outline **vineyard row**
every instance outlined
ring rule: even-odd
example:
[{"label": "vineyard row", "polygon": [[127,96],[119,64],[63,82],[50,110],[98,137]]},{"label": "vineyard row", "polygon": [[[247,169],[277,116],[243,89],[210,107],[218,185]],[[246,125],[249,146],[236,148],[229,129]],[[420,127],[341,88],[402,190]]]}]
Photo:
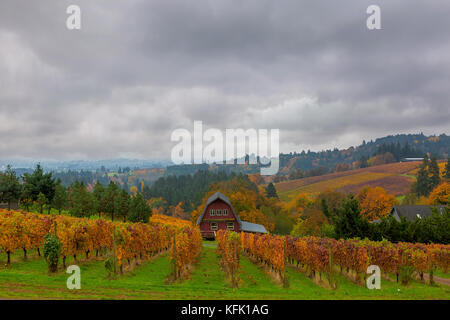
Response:
[{"label": "vineyard row", "polygon": [[352,271],[365,278],[367,269],[371,265],[377,265],[383,273],[396,275],[398,280],[399,275],[407,269],[410,273],[417,272],[423,280],[424,273],[429,272],[431,276],[437,267],[447,274],[450,264],[450,245],[399,243],[395,244],[385,240],[378,242],[366,240],[352,239],[351,240],[309,237],[297,238],[289,236],[261,235],[241,232],[240,237],[242,250],[257,261],[268,266],[284,278],[286,263],[301,265],[313,276],[317,273],[320,275],[332,273],[334,266],[338,266],[341,271]]},{"label": "vineyard row", "polygon": [[44,237],[50,233],[56,234],[62,245],[61,256],[64,267],[67,257],[73,256],[76,261],[78,255],[85,255],[87,260],[90,256],[115,250],[118,267],[122,270],[123,262],[138,258],[147,259],[160,252],[171,249],[171,258],[176,269],[177,278],[187,272],[187,268],[199,253],[201,249],[201,236],[198,229],[184,225],[166,225],[159,223],[132,223],[116,222],[100,219],[76,218],[63,215],[48,215],[36,214],[19,211],[0,210],[0,251],[7,253],[8,265],[10,261],[10,255],[17,250],[23,250],[25,258],[29,250],[36,249],[39,255],[44,242]]}]

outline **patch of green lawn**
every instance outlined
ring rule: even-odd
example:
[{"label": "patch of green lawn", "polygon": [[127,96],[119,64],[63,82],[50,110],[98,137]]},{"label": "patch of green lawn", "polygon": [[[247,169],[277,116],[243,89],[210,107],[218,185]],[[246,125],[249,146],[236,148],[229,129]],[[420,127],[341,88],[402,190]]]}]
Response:
[{"label": "patch of green lawn", "polygon": [[447,279],[450,279],[450,275],[449,273],[445,273],[441,270],[437,270],[434,272],[434,276]]}]

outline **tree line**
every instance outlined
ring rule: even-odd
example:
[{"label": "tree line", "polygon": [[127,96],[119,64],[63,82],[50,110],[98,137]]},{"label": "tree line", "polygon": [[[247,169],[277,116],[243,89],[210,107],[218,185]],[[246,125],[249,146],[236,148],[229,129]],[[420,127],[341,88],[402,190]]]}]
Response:
[{"label": "tree line", "polygon": [[[288,154],[280,154],[280,171],[285,172],[286,170],[299,178],[297,169],[301,169],[301,172],[305,173],[312,169],[319,167],[325,167],[328,171],[335,170],[339,163],[352,165],[358,168],[363,168],[369,165],[368,160],[373,157],[374,165],[378,165],[381,162],[386,163],[398,161],[406,157],[423,157],[426,153],[434,155],[439,159],[446,158],[450,153],[450,136],[443,134],[436,136],[426,136],[422,133],[418,134],[404,134],[394,135],[376,139],[375,141],[363,142],[361,145],[341,150],[336,148],[317,152],[310,151],[292,152]],[[383,159],[384,156],[389,158]],[[392,158],[388,157],[389,154]]]},{"label": "tree line", "polygon": [[443,212],[439,212],[437,208],[432,208],[432,215],[421,219],[417,219],[410,221],[402,217],[400,222],[390,215],[375,223],[370,223],[361,213],[361,209],[357,200],[350,196],[338,210],[336,218],[334,222],[334,238],[338,239],[342,238],[346,239],[353,238],[367,238],[374,241],[381,241],[385,238],[391,242],[431,243],[450,244],[450,211],[449,207],[445,207]]},{"label": "tree line", "polygon": [[97,181],[91,193],[83,182],[75,181],[68,187],[64,187],[59,179],[58,180],[53,177],[51,172],[45,173],[39,163],[32,173],[25,173],[22,177],[18,177],[15,171],[9,165],[4,173],[0,174],[0,200],[8,204],[9,211],[12,203],[20,201],[21,206],[28,211],[35,206],[41,214],[44,212],[44,207],[50,213],[52,208],[56,210],[60,213],[66,209],[70,215],[77,217],[88,217],[92,215],[105,215],[113,220],[120,219],[124,221],[128,220],[134,222],[147,222],[152,213],[152,208],[147,203],[142,194],[138,193],[131,195],[112,181],[106,186]]},{"label": "tree line", "polygon": [[180,176],[170,175],[166,177],[161,177],[150,186],[144,186],[143,194],[146,199],[155,198],[163,198],[166,202],[166,206],[175,206],[182,201],[182,210],[190,212],[201,203],[204,196],[208,191],[211,184],[218,182],[230,180],[243,175],[232,172],[228,174],[224,171],[220,171],[216,173],[205,170],[199,170],[193,174],[179,175]]},{"label": "tree line", "polygon": [[[395,242],[450,243],[450,216],[449,212],[450,198],[450,184],[448,175],[450,171],[450,160],[446,165],[446,169],[443,173],[443,181],[430,192],[428,197],[423,196],[412,199],[406,197],[400,201],[402,205],[430,205],[433,213],[430,217],[423,217],[412,221],[401,218],[400,222],[391,216],[391,209],[400,202],[381,187],[371,187],[364,188],[355,195],[347,195],[343,193],[331,190],[325,190],[312,199],[307,194],[300,194],[285,206],[286,211],[297,218],[296,222],[292,227],[290,234],[297,237],[306,236],[318,236],[334,238],[367,238],[378,242],[384,239]],[[446,206],[437,213],[438,205]]]},{"label": "tree line", "polygon": [[421,157],[425,154],[421,151],[416,149],[406,142],[403,146],[399,142],[395,143],[393,142],[388,144],[384,143],[379,146],[378,147],[375,155],[379,155],[383,154],[388,153],[392,154],[395,159],[395,161],[399,161],[403,158],[411,157],[413,158],[417,157]]}]

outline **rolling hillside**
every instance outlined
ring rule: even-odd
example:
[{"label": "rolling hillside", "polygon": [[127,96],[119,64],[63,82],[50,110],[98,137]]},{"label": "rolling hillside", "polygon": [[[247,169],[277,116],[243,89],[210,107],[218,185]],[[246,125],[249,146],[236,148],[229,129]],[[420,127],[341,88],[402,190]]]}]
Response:
[{"label": "rolling hillside", "polygon": [[287,154],[280,154],[280,174],[286,174],[299,168],[304,172],[315,168],[322,167],[329,169],[335,169],[338,163],[346,163],[352,165],[354,161],[359,161],[364,157],[367,159],[381,153],[390,152],[398,162],[401,158],[410,157],[422,157],[427,153],[435,156],[439,159],[446,159],[450,153],[450,136],[443,134],[436,136],[426,136],[422,134],[405,134],[391,135],[384,137],[378,138],[374,141],[364,141],[359,146],[351,147],[344,149],[324,150],[319,152],[303,151],[299,153],[295,152]]},{"label": "rolling hillside", "polygon": [[355,193],[362,188],[366,186],[372,187],[379,186],[387,190],[388,193],[399,196],[409,192],[411,185],[415,179],[414,172],[421,162],[404,162],[402,163],[395,163],[334,173],[325,175],[287,181],[280,182],[275,184],[276,189],[279,196],[283,201],[288,201],[299,193],[316,194],[327,189],[332,189],[347,193]]}]

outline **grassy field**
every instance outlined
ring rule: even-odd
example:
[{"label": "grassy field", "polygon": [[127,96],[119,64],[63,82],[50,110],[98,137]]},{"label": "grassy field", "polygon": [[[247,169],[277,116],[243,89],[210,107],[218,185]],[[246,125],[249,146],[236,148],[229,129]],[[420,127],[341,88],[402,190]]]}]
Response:
[{"label": "grassy field", "polygon": [[414,173],[420,162],[405,162],[403,163],[394,163],[366,168],[358,169],[312,177],[281,182],[275,184],[276,189],[279,196],[283,201],[288,201],[300,193],[317,194],[327,189],[331,189],[347,193],[356,193],[365,186],[372,187],[383,187],[387,192],[396,196],[400,196],[405,194],[410,191],[411,185],[415,179]]},{"label": "grassy field", "polygon": [[338,290],[324,289],[293,267],[287,267],[287,276],[289,280],[289,287],[285,288],[275,283],[267,273],[244,257],[241,261],[241,276],[242,282],[239,289],[232,289],[225,274],[221,269],[215,248],[209,243],[204,247],[198,261],[193,267],[191,278],[179,283],[166,284],[166,280],[170,272],[169,261],[166,256],[161,256],[137,266],[134,270],[115,279],[109,279],[102,261],[79,262],[81,269],[81,290],[68,290],[66,286],[67,274],[62,270],[52,276],[47,274],[45,260],[32,255],[26,262],[19,252],[14,255],[12,266],[4,267],[5,255],[0,255],[0,299],[175,299],[179,300],[190,299],[450,299],[450,287],[442,285],[431,286],[415,281],[406,287],[392,281],[382,280],[381,290],[371,290],[351,282],[343,276],[337,275]]}]

